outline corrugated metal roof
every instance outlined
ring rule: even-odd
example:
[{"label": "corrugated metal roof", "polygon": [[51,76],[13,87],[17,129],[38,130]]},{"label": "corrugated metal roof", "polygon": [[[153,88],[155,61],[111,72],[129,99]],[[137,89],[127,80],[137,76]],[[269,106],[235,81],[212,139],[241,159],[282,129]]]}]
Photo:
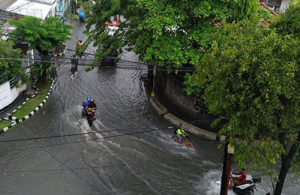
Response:
[{"label": "corrugated metal roof", "polygon": [[30,1],[44,4],[51,5],[56,1],[58,0],[30,0]]},{"label": "corrugated metal roof", "polygon": [[9,7],[18,0],[0,0],[0,8],[1,10],[5,10]]},{"label": "corrugated metal roof", "polygon": [[28,16],[32,16],[40,18],[44,20],[48,15],[52,7],[52,5],[43,4],[26,0],[17,0],[11,6],[6,9],[6,11],[22,15]]}]

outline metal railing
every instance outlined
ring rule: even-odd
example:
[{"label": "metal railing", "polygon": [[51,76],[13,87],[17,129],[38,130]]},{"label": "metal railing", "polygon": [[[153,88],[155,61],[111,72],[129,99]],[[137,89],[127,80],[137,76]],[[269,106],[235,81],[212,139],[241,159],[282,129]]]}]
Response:
[{"label": "metal railing", "polygon": [[21,77],[22,76],[18,75],[9,80],[10,88],[14,88],[18,83],[21,78]]}]

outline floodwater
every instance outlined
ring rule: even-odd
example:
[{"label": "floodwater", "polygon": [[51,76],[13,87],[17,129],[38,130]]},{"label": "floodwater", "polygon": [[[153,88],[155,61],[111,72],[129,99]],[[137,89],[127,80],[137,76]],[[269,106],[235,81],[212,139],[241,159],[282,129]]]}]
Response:
[{"label": "floodwater", "polygon": [[[172,141],[173,127],[153,110],[148,102],[148,96],[145,92],[140,76],[143,72],[139,70],[117,69],[107,69],[103,70],[96,68],[89,72],[85,72],[84,67],[80,67],[75,75],[71,77],[70,64],[58,67],[58,78],[55,82],[52,95],[48,104],[28,121],[0,136],[0,142],[4,140],[21,139],[36,137],[52,137],[49,138],[0,143],[0,194],[37,195],[35,194],[51,195],[70,194],[74,195],[113,194],[218,194],[221,186],[218,182],[221,178],[223,151],[217,149],[219,143],[191,136],[194,149],[188,149]],[[90,95],[96,102],[98,109],[94,125],[91,129],[86,120],[81,117],[81,104]],[[299,179],[285,186],[285,194],[296,194]],[[75,49],[75,44],[78,39],[86,40],[82,33],[74,33],[74,39],[69,42],[69,49]],[[256,194],[265,194],[270,189],[266,181],[259,185]],[[124,52],[121,57],[123,60],[137,61],[137,56],[131,52]],[[83,25],[76,24],[76,32],[82,31]],[[95,48],[89,47],[87,52],[91,53],[95,52]],[[55,137],[57,135],[69,135],[78,133],[79,135]],[[68,51],[66,57],[72,56],[72,51]],[[84,60],[92,57],[84,56]]]}]

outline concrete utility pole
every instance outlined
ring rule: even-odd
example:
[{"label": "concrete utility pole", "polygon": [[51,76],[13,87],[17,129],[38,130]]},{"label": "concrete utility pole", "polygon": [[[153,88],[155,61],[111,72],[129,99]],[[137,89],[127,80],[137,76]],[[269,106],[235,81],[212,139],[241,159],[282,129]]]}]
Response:
[{"label": "concrete utility pole", "polygon": [[227,139],[224,149],[224,153],[223,168],[222,177],[221,186],[220,195],[226,195],[228,194],[228,190],[230,178],[230,176],[232,168],[233,157],[234,151],[234,147],[230,145],[229,144]]},{"label": "concrete utility pole", "polygon": [[229,194],[228,193],[228,190],[230,178],[231,173],[232,169],[233,156],[234,152],[234,147],[230,145],[228,145],[228,153],[229,157],[227,165],[227,175],[226,182],[225,191],[225,195]]},{"label": "concrete utility pole", "polygon": [[228,163],[228,141],[227,139],[224,147],[224,152],[223,167],[222,175],[221,184],[220,195],[225,195],[226,188],[226,184],[227,176],[226,178]]}]

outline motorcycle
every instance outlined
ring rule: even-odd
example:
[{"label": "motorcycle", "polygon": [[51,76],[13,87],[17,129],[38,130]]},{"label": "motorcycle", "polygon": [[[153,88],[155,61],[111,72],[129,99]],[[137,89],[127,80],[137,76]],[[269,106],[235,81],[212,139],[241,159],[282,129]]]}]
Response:
[{"label": "motorcycle", "polygon": [[184,144],[188,149],[188,147],[193,148],[194,148],[193,144],[191,143],[189,137],[188,136],[182,137],[181,143],[179,140],[177,136],[175,135],[171,138],[176,142],[182,144]]},{"label": "motorcycle", "polygon": [[[247,181],[243,184],[235,184],[233,187],[233,191],[238,195],[250,195],[254,194],[255,184],[261,182],[261,175],[257,174],[255,175],[247,175],[246,180]],[[232,174],[232,177],[237,177],[237,175]]]},{"label": "motorcycle", "polygon": [[95,115],[95,113],[93,112],[87,111],[86,107],[83,107],[82,110],[82,117],[86,118],[90,127],[93,125],[93,121],[96,120]]}]

